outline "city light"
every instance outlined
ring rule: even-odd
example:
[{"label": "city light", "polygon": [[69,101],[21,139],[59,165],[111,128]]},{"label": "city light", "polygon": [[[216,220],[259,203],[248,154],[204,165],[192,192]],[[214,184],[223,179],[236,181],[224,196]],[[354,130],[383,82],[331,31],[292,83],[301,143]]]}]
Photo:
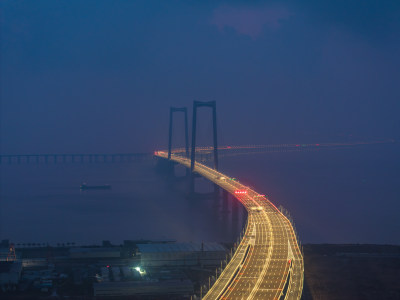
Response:
[{"label": "city light", "polygon": [[141,267],[135,267],[134,269],[138,272],[139,272],[140,275],[145,275],[146,273],[146,271],[145,270],[140,268]]}]

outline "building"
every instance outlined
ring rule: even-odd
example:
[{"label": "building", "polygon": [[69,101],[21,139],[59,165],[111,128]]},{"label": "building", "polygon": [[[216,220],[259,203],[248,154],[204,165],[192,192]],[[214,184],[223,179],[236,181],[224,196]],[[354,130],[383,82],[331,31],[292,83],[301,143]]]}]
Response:
[{"label": "building", "polygon": [[21,262],[17,261],[0,261],[0,287],[4,290],[15,290],[21,277],[22,267],[22,266]]},{"label": "building", "polygon": [[70,251],[70,258],[82,259],[95,258],[120,258],[121,254],[120,248],[118,247],[105,248],[103,247],[95,247],[91,248],[71,248]]},{"label": "building", "polygon": [[94,292],[94,296],[111,296],[118,297],[116,296],[145,295],[188,295],[193,294],[193,285],[191,281],[186,279],[187,280],[174,280],[160,281],[156,280],[146,281],[137,281],[115,282],[109,282],[95,283],[93,284]]},{"label": "building", "polygon": [[176,243],[172,244],[137,244],[141,258],[141,264],[143,267],[174,266],[184,266],[207,265],[219,265],[221,261],[226,258],[226,249],[221,244],[215,243]]}]

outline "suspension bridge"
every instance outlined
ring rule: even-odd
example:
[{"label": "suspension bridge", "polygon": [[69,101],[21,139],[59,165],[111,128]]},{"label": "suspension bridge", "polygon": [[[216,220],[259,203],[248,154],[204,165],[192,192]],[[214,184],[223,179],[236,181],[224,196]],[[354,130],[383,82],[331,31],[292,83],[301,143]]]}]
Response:
[{"label": "suspension bridge", "polygon": [[[265,195],[261,194],[218,171],[218,153],[216,119],[216,101],[206,102],[195,101],[193,107],[192,140],[191,151],[189,151],[187,123],[187,108],[171,108],[170,113],[169,139],[168,150],[154,152],[154,154],[161,164],[172,169],[175,164],[179,164],[191,170],[187,173],[191,178],[191,192],[194,193],[195,176],[201,176],[214,183],[216,195],[220,188],[226,193],[230,194],[245,207],[248,213],[244,234],[236,248],[232,257],[203,298],[208,300],[223,299],[301,299],[303,287],[304,269],[303,257],[295,231],[290,221]],[[205,149],[196,148],[196,135],[197,109],[201,107],[211,107],[213,116],[213,146]],[[185,116],[185,148],[172,150],[172,126],[174,112],[183,112]],[[211,154],[213,163],[212,168],[195,159],[202,151]]]}]

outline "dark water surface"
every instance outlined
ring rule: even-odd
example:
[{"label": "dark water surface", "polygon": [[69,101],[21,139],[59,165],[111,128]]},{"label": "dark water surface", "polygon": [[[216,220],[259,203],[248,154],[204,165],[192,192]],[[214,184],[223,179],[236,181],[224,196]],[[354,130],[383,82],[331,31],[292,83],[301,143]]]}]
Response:
[{"label": "dark water surface", "polygon": [[[183,190],[184,183],[172,184],[155,172],[153,160],[143,162],[123,163],[86,163],[1,165],[1,238],[8,238],[16,243],[47,242],[54,244],[59,242],[96,243],[106,240],[118,243],[125,239],[175,239],[179,241],[230,241],[237,233],[244,215],[237,217],[222,211],[223,207],[214,200],[187,199]],[[258,191],[269,195],[274,205],[282,205],[291,212],[303,242],[328,243],[377,243],[400,244],[400,173],[399,147],[395,144],[359,146],[348,149],[326,150],[311,152],[270,153],[247,156],[225,157],[221,159],[220,169],[244,183],[251,185]],[[112,190],[98,190],[80,191],[79,186],[84,180],[89,184],[111,184]]]},{"label": "dark water surface", "polygon": [[302,241],[306,243],[367,243],[400,244],[400,146],[396,144],[378,144],[374,145],[362,145],[344,149],[328,149],[312,152],[271,153],[249,156],[225,158],[221,167],[244,182],[253,186],[258,192],[268,194],[272,202],[277,206],[281,205],[288,209],[294,220]]},{"label": "dark water surface", "polygon": [[[232,230],[232,219],[230,215],[220,212],[222,206],[213,199],[187,199],[185,191],[186,182],[174,183],[168,181],[155,171],[154,160],[124,163],[87,163],[2,165],[1,236],[16,242],[43,242],[56,243],[75,242],[79,244],[98,243],[105,239],[118,244],[125,239],[175,239],[179,241],[230,241],[240,229],[240,219],[234,223],[236,230]],[[111,184],[112,190],[90,190],[82,191],[78,188],[82,182],[92,185]]]}]

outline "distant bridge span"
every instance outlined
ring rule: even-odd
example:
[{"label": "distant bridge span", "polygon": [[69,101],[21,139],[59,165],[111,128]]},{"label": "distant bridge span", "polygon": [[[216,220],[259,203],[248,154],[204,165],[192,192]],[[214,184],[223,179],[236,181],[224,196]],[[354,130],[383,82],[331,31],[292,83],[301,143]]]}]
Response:
[{"label": "distant bridge span", "polygon": [[83,163],[87,162],[92,163],[120,162],[139,161],[148,159],[152,159],[152,153],[148,152],[149,153],[111,153],[107,154],[95,153],[78,153],[70,154],[72,153],[40,154],[16,154],[0,155],[0,164],[9,164],[32,163]]},{"label": "distant bridge span", "polygon": [[[211,300],[218,299],[300,299],[302,294],[303,287],[304,269],[303,257],[292,224],[267,198],[244,185],[232,180],[222,173],[196,161],[193,172],[197,173],[207,179],[216,184],[231,194],[242,203],[248,212],[248,219],[245,233],[232,258],[203,299]],[[172,153],[169,159],[191,169],[191,159]],[[154,155],[160,159],[168,159],[168,151],[157,151]]]},{"label": "distant bridge span", "polygon": [[[153,152],[144,152],[142,153],[68,153],[14,154],[6,154],[0,155],[0,164],[38,163],[76,163],[89,162],[94,163],[121,162],[138,161],[151,159],[153,156]],[[316,151],[326,149],[337,149],[376,144],[395,143],[394,139],[387,140],[364,142],[330,143],[304,144],[281,144],[259,145],[242,145],[222,146],[218,147],[218,156],[221,157],[258,154],[278,152],[301,152]],[[196,147],[195,149],[199,161],[204,162],[213,160],[213,147]],[[188,148],[177,148],[170,151],[176,155],[188,155]]]}]

